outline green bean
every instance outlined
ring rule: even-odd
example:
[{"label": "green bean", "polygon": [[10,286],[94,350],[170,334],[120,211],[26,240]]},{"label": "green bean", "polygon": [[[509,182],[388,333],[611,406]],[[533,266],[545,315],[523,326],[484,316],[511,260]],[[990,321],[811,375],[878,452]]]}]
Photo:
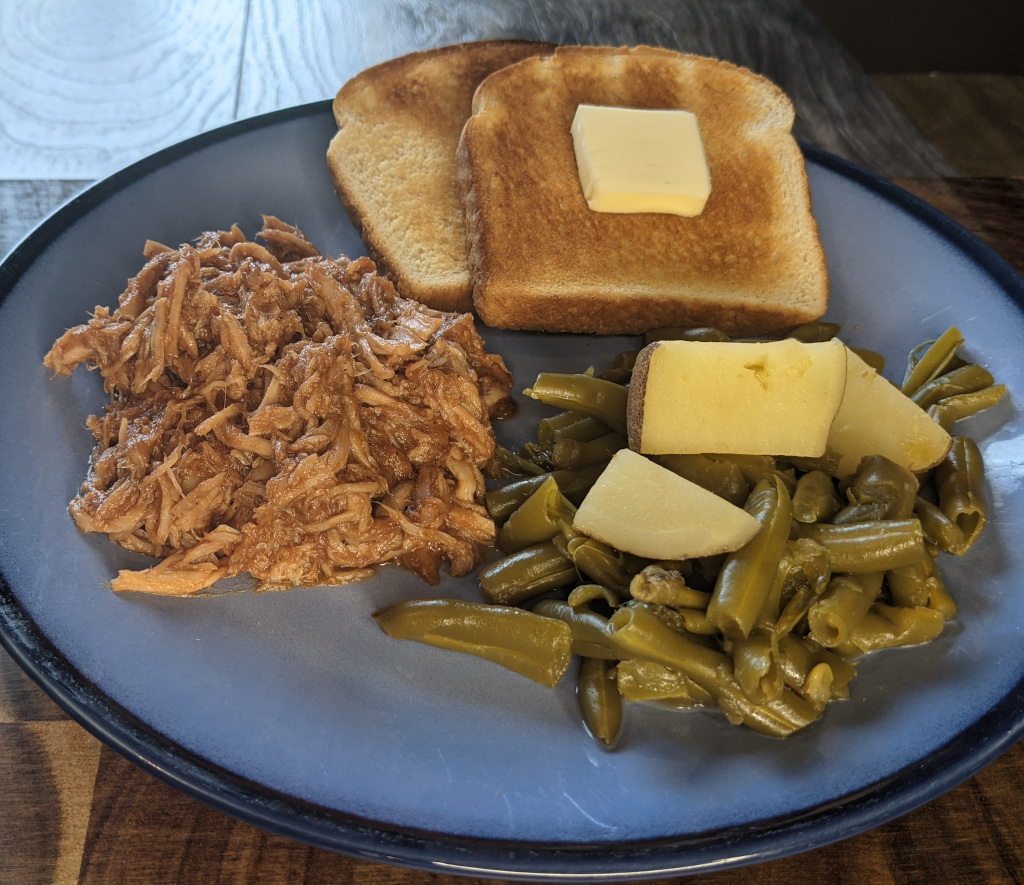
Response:
[{"label": "green bean", "polygon": [[616,354],[610,368],[599,375],[600,378],[622,384],[628,384],[631,379],[632,373],[640,351],[625,351]]},{"label": "green bean", "polygon": [[531,388],[525,389],[524,394],[552,406],[579,411],[599,419],[612,429],[622,434],[626,434],[626,405],[628,390],[623,385],[583,374],[541,373]]},{"label": "green bean", "polygon": [[563,411],[556,415],[539,420],[537,434],[537,443],[549,451],[559,439],[574,439],[582,441],[588,441],[608,433],[610,428],[598,419],[577,411]]},{"label": "green bean", "polygon": [[[907,469],[883,456],[878,454],[866,456],[861,460],[856,473],[847,490],[847,497],[851,504],[835,515],[832,521],[837,524],[842,524],[869,519],[906,519],[912,515],[919,486],[918,478]],[[865,518],[856,519],[857,515]]]},{"label": "green bean", "polygon": [[759,482],[749,497],[745,508],[762,526],[755,537],[743,547],[728,555],[717,579],[712,597],[708,605],[707,616],[728,638],[746,637],[754,625],[773,586],[792,522],[792,508],[790,496],[779,477]]},{"label": "green bean", "polygon": [[618,741],[622,730],[623,718],[622,698],[617,687],[615,670],[608,665],[606,661],[594,658],[584,658],[581,663],[577,692],[582,718],[589,733],[607,749],[612,749]]},{"label": "green bean", "polygon": [[933,561],[931,561],[934,572],[935,582],[931,584],[931,592],[928,604],[929,608],[940,613],[944,619],[949,619],[955,616],[958,609],[955,601],[949,593]]},{"label": "green bean", "polygon": [[554,466],[550,458],[550,452],[535,442],[525,442],[515,454],[519,458],[528,463],[532,463],[540,467],[542,472],[546,472],[552,470]]},{"label": "green bean", "polygon": [[819,663],[812,668],[804,682],[796,692],[817,710],[823,711],[828,702],[832,700],[834,695],[833,683],[834,675],[830,665],[823,663]]},{"label": "green bean", "polygon": [[675,608],[685,608],[706,610],[711,594],[687,586],[682,576],[679,572],[665,568],[659,565],[653,564],[646,567],[632,578],[629,587],[629,594],[638,601],[657,603]]},{"label": "green bean", "polygon": [[552,541],[544,541],[530,547],[525,548],[485,566],[479,573],[479,580],[486,599],[493,604],[516,605],[549,590],[564,586],[577,578],[576,571],[571,561],[562,554]]},{"label": "green bean", "polygon": [[833,648],[846,642],[876,599],[880,591],[883,579],[883,573],[858,575],[837,575],[831,579],[825,593],[811,604],[807,614],[811,637],[825,648]]},{"label": "green bean", "polygon": [[952,618],[956,613],[957,607],[955,602],[949,594],[934,559],[931,555],[927,555],[920,563],[889,572],[886,577],[893,603],[898,606],[911,608],[926,606],[942,613],[945,618]]},{"label": "green bean", "polygon": [[832,673],[831,692],[834,699],[849,698],[849,685],[856,673],[856,666],[808,637],[801,637],[791,634],[786,634],[778,638],[779,663],[785,684],[797,690],[802,688],[811,672],[817,665],[826,664]]},{"label": "green bean", "polygon": [[910,397],[922,386],[942,373],[954,358],[957,351],[964,343],[964,337],[956,327],[950,327],[917,358],[912,354],[905,379],[900,390]]},{"label": "green bean", "polygon": [[637,600],[630,600],[619,607],[640,608],[657,618],[674,631],[701,645],[718,650],[720,646],[718,629],[708,621],[704,612],[693,609],[676,609],[656,603],[641,602]]},{"label": "green bean", "polygon": [[928,566],[928,562],[934,562],[931,557],[927,555],[916,563],[886,572],[885,582],[888,587],[893,602],[898,605],[908,607],[927,606],[932,593],[930,573]]},{"label": "green bean", "polygon": [[798,539],[787,542],[791,563],[791,579],[794,588],[792,594],[786,600],[773,628],[778,636],[791,632],[806,614],[810,605],[826,588],[831,576],[828,553],[824,547],[809,539]]},{"label": "green bean", "polygon": [[743,724],[762,733],[780,737],[788,735],[814,721],[820,713],[789,689],[785,689],[778,699],[762,705],[753,704],[743,693],[730,670],[727,656],[719,651],[704,647],[677,633],[643,608],[623,606],[616,610],[609,621],[612,638],[628,655],[658,662],[677,670],[694,681],[712,696],[731,724]]},{"label": "green bean", "polygon": [[910,398],[924,409],[947,397],[978,392],[993,385],[995,379],[986,369],[973,364],[968,364],[947,372],[932,379],[917,389]]},{"label": "green bean", "polygon": [[813,470],[798,478],[792,500],[793,518],[799,522],[810,523],[828,521],[838,512],[842,504],[830,475],[818,470]]},{"label": "green bean", "polygon": [[714,587],[728,554],[724,553],[706,557],[702,557],[692,560],[691,574],[687,579],[688,583],[696,589],[704,590],[708,592],[713,592]]},{"label": "green bean", "polygon": [[571,630],[563,622],[511,607],[489,605],[454,599],[419,599],[403,601],[374,612],[373,617],[384,632],[393,638],[412,640],[437,647],[485,658],[549,687],[557,685],[571,662]]},{"label": "green bean", "polygon": [[584,441],[567,438],[560,438],[552,448],[551,459],[555,467],[561,469],[579,468],[597,463],[606,463],[618,451],[627,445],[626,437],[620,433],[610,432],[592,440]]},{"label": "green bean", "polygon": [[685,633],[702,636],[717,636],[718,628],[708,620],[705,611],[701,609],[677,608],[673,610],[681,621]]},{"label": "green bean", "polygon": [[581,502],[606,465],[597,464],[575,470],[556,470],[537,476],[529,476],[514,480],[500,487],[488,490],[485,494],[485,500],[488,511],[492,518],[499,522],[504,521],[544,483],[548,476],[554,478],[561,491],[570,502],[577,505]]},{"label": "green bean", "polygon": [[949,433],[957,421],[964,419],[994,406],[1001,401],[1007,390],[1005,385],[1000,384],[975,392],[946,397],[928,408],[928,414]]},{"label": "green bean", "polygon": [[645,344],[650,344],[656,341],[667,340],[680,340],[714,342],[726,342],[730,340],[730,336],[724,332],[714,327],[689,327],[672,326],[668,327],[662,327],[648,331],[645,337]]},{"label": "green bean", "polygon": [[496,459],[502,468],[512,474],[535,476],[543,474],[545,471],[543,467],[501,446],[497,446],[495,450]]},{"label": "green bean", "polygon": [[[739,470],[751,489],[763,480],[768,479],[777,474],[776,459],[770,455],[730,455],[716,456],[734,464]],[[715,458],[713,454],[706,457]]]},{"label": "green bean", "polygon": [[915,500],[914,516],[920,521],[925,540],[929,545],[946,552],[952,552],[963,547],[965,540],[963,532],[955,520],[949,516],[935,504],[918,495]]},{"label": "green bean", "polygon": [[946,459],[935,468],[933,473],[940,510],[961,529],[964,541],[949,551],[956,555],[963,555],[979,537],[986,523],[987,509],[982,493],[984,481],[982,457],[977,445],[970,437],[956,436]]},{"label": "green bean", "polygon": [[496,545],[508,554],[550,539],[571,524],[576,508],[562,494],[555,479],[548,475],[538,489],[509,516],[497,534]]},{"label": "green bean", "polygon": [[920,522],[914,518],[896,520],[888,520],[842,525],[821,524],[811,525],[795,524],[799,537],[810,538],[828,549],[831,571],[853,574],[883,572],[919,561],[925,553],[925,544]]},{"label": "green bean", "polygon": [[755,626],[773,630],[778,620],[782,606],[783,593],[787,588],[792,589],[792,576],[795,569],[787,542],[783,547],[770,589],[755,620]]},{"label": "green bean", "polygon": [[572,636],[572,652],[578,655],[609,660],[617,660],[621,655],[621,651],[616,648],[609,639],[607,625],[608,619],[586,607],[574,607],[562,600],[545,597],[535,601],[529,609],[536,614],[558,619],[569,625]]},{"label": "green bean", "polygon": [[868,653],[879,649],[912,646],[932,641],[941,634],[944,624],[944,618],[940,612],[926,607],[907,608],[876,603],[851,635],[846,647],[841,651],[845,654]]},{"label": "green bean", "polygon": [[608,588],[623,598],[627,598],[633,571],[628,566],[626,555],[595,539],[581,536],[569,543],[569,555],[575,567],[593,581]]},{"label": "green bean", "polygon": [[807,343],[817,343],[829,341],[836,337],[842,329],[840,324],[818,320],[803,324],[791,330],[786,337]]},{"label": "green bean", "polygon": [[639,659],[627,659],[619,662],[616,668],[617,687],[625,700],[637,702],[668,701],[679,707],[691,707],[714,703],[714,698],[692,680],[676,670],[658,662]]},{"label": "green bean", "polygon": [[577,584],[568,595],[567,602],[572,608],[586,607],[595,601],[599,601],[610,608],[615,608],[622,601],[620,597],[604,586],[594,583]]},{"label": "green bean", "polygon": [[730,653],[733,660],[735,678],[746,697],[755,704],[762,704],[778,699],[782,694],[783,680],[778,658],[778,646],[776,636],[769,630],[755,627],[747,638],[735,640],[731,645]]},{"label": "green bean", "polygon": [[749,495],[750,487],[739,466],[733,461],[725,459],[716,459],[700,454],[685,454],[681,455],[661,455],[656,460],[664,467],[730,502],[737,506],[742,506]]},{"label": "green bean", "polygon": [[841,460],[839,452],[832,448],[828,448],[821,456],[809,457],[786,456],[784,461],[801,473],[817,470],[822,472],[829,476],[834,476]]}]

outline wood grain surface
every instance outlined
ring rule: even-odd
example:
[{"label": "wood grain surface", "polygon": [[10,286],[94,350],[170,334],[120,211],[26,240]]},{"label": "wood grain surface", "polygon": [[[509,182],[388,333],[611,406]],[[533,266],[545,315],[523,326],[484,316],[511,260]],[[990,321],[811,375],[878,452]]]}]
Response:
[{"label": "wood grain surface", "polygon": [[[261,831],[211,809],[159,782],[94,739],[61,712],[5,653],[0,652],[0,885],[45,885],[49,883],[267,883],[367,883],[371,885],[451,885],[484,881],[398,868],[333,854]],[[853,883],[1010,883],[1024,881],[1024,743],[1019,743],[968,781],[915,811],[868,832],[816,850],[758,865],[694,877],[684,881],[711,885]],[[1024,272],[1024,244],[1019,235],[1024,219],[1024,182],[992,179],[916,179],[897,182],[961,222]],[[24,202],[46,213],[48,200],[61,199],[68,185],[17,183]],[[0,237],[22,235],[0,223]]]},{"label": "wood grain surface", "polygon": [[515,36],[570,43],[623,44],[647,43],[722,57],[769,76],[791,95],[797,110],[796,135],[889,177],[951,175],[952,167],[796,0],[509,0],[227,0],[64,2],[0,2],[0,179],[91,179],[103,176],[166,145],[233,120],[332,96],[347,79],[366,66],[416,49],[481,38]]}]

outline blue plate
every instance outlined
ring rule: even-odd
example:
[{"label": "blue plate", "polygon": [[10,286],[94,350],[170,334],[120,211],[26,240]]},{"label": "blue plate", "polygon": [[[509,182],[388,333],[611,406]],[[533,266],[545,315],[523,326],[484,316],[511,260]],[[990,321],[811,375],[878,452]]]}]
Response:
[{"label": "blue plate", "polygon": [[[849,701],[832,707],[821,722],[783,742],[728,726],[719,715],[631,707],[623,742],[613,754],[597,748],[578,723],[571,679],[549,691],[488,663],[385,637],[369,618],[376,607],[431,590],[398,570],[352,586],[186,600],[113,595],[104,585],[120,568],[141,562],[100,536],[80,535],[65,511],[85,473],[91,439],[83,420],[104,406],[100,380],[94,372],[55,380],[40,362],[53,341],[97,304],[112,305],[141,260],[146,238],[174,245],[237,221],[251,237],[265,212],[298,224],[324,252],[360,254],[363,248],[333,193],[323,155],[335,127],[326,101],[237,123],[161,152],[92,187],[52,215],[10,253],[0,271],[0,387],[6,414],[0,430],[0,640],[17,661],[63,708],[103,741],[160,779],[246,822],[326,849],[437,872],[529,879],[662,876],[761,861],[823,845],[885,822],[948,790],[1004,751],[1024,733],[1024,567],[1018,529],[1024,522],[1023,426],[1012,397],[963,428],[979,440],[987,463],[990,525],[982,541],[961,560],[941,560],[960,615],[938,641],[920,648],[882,653],[863,661]],[[808,174],[833,282],[829,318],[843,324],[847,343],[878,349],[898,368],[912,346],[955,324],[965,333],[970,355],[1017,392],[1024,391],[1020,353],[1024,332],[1024,283],[996,254],[946,218],[892,185],[819,150],[807,148]],[[521,390],[540,368],[571,371],[606,362],[634,340],[484,331],[489,347],[504,354]],[[505,443],[530,437],[539,410],[528,402],[517,419],[500,428]],[[447,579],[439,593],[477,599],[476,581]]]}]

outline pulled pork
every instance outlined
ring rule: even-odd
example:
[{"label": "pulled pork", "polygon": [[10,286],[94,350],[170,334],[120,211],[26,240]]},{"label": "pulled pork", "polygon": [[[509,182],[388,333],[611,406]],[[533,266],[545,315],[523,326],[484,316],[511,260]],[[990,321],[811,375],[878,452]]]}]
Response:
[{"label": "pulled pork", "polygon": [[152,569],[120,572],[112,588],[175,595],[199,594],[222,578],[249,573],[261,589],[348,582],[369,576],[378,564],[395,562],[434,584],[445,564],[453,576],[475,568],[496,530],[483,505],[484,473],[493,466],[495,443],[490,421],[510,408],[511,379],[500,356],[487,353],[470,316],[438,312],[401,297],[368,259],[324,258],[298,229],[265,215],[259,243],[247,241],[240,229],[207,233],[176,250],[149,241],[144,268],[128,283],[114,314],[99,306],[89,322],[65,332],[45,357],[44,364],[62,376],[84,362],[99,368],[112,401],[87,423],[96,439],[87,477],[68,510],[81,531],[105,533],[126,549],[162,558]]}]

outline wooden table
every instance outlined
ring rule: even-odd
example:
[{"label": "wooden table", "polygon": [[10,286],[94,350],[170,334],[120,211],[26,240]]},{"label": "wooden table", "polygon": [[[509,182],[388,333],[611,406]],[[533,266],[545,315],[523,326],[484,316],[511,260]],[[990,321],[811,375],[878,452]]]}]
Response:
[{"label": "wooden table", "polygon": [[[218,90],[205,117],[186,111],[170,127],[129,125],[112,113],[107,136],[115,167],[166,142],[239,117],[327,96],[361,66],[414,48],[503,33],[569,42],[656,43],[721,55],[773,76],[795,98],[799,136],[878,171],[927,200],[977,234],[1023,272],[1024,181],[957,178],[938,152],[908,123],[794,0],[762,4],[746,2],[594,3],[573,11],[570,3],[527,4],[396,2],[366,12],[357,4],[305,4],[285,16],[270,0],[204,6],[203,34],[208,46],[231,47],[218,56],[197,49],[205,80]],[[0,651],[0,883],[302,882],[459,883],[467,879],[404,870],[331,854],[241,824],[167,787],[102,745],[60,711],[5,654]],[[862,835],[794,857],[687,880],[699,882],[1005,882],[1024,881],[1024,744],[1019,743],[975,777],[916,811]],[[12,3],[0,15],[0,71],[0,98],[29,117],[0,134],[0,251],[5,251],[41,217],[107,168],[90,160],[72,138],[60,150],[46,136],[45,113],[4,94],[5,73],[25,64],[27,49],[14,43]],[[182,46],[170,46],[165,62],[175,83],[197,65]],[[33,87],[57,93],[76,74],[70,61],[64,73],[48,71],[54,82]],[[189,2],[159,12],[179,27],[190,28]],[[29,2],[14,23],[26,34],[41,26]],[[65,28],[97,29],[96,21],[68,22]],[[186,86],[164,99],[178,104]],[[83,112],[80,133],[96,118]],[[146,119],[161,120],[161,108],[154,108]]]}]

